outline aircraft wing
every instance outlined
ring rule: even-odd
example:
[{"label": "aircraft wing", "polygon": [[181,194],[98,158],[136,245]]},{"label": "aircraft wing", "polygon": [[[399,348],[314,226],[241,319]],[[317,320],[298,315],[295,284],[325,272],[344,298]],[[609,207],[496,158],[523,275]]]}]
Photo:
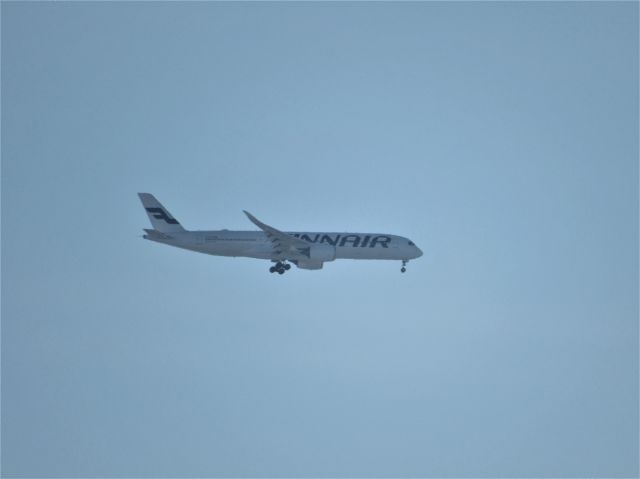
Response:
[{"label": "aircraft wing", "polygon": [[286,258],[290,259],[301,258],[308,258],[311,244],[306,241],[289,235],[277,229],[265,224],[260,221],[247,211],[243,210],[251,222],[263,230],[268,238],[272,242],[276,254],[281,254]]}]

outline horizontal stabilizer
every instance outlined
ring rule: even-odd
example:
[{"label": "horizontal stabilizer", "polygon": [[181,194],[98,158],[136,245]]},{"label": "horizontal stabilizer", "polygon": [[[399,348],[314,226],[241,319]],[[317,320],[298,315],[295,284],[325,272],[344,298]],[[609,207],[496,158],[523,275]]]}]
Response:
[{"label": "horizontal stabilizer", "polygon": [[167,234],[151,229],[144,229],[144,231],[148,234],[144,236],[146,239],[163,240],[168,240],[173,239],[173,237]]}]

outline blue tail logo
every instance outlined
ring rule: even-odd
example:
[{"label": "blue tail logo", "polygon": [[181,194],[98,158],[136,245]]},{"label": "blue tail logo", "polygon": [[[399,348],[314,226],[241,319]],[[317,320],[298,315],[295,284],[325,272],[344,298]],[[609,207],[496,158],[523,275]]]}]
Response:
[{"label": "blue tail logo", "polygon": [[153,215],[153,217],[160,220],[164,220],[166,223],[171,224],[179,224],[178,221],[173,218],[170,218],[165,211],[161,208],[153,207],[149,207],[151,208],[145,208],[147,212],[148,212]]}]

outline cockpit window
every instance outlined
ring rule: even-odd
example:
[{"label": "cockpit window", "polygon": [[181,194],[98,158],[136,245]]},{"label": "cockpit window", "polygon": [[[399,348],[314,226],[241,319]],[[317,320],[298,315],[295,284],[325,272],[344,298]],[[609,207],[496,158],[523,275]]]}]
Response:
[{"label": "cockpit window", "polygon": [[415,246],[415,245],[412,241],[408,241],[408,244],[411,246]]}]

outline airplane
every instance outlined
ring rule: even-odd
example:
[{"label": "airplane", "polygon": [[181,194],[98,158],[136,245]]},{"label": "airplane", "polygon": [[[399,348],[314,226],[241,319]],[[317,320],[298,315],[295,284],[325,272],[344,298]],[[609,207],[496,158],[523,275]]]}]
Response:
[{"label": "airplane", "polygon": [[322,269],[324,263],[339,259],[402,260],[401,272],[405,273],[407,261],[422,256],[422,251],[409,239],[401,236],[386,234],[367,233],[283,232],[260,221],[250,213],[243,210],[250,221],[262,231],[231,231],[226,229],[209,231],[187,231],[151,193],[138,193],[140,199],[154,229],[145,229],[144,239],[197,252],[218,256],[245,257],[269,260],[274,263],[268,270],[272,273],[283,274],[291,268],[291,262],[301,269],[314,270]]}]

